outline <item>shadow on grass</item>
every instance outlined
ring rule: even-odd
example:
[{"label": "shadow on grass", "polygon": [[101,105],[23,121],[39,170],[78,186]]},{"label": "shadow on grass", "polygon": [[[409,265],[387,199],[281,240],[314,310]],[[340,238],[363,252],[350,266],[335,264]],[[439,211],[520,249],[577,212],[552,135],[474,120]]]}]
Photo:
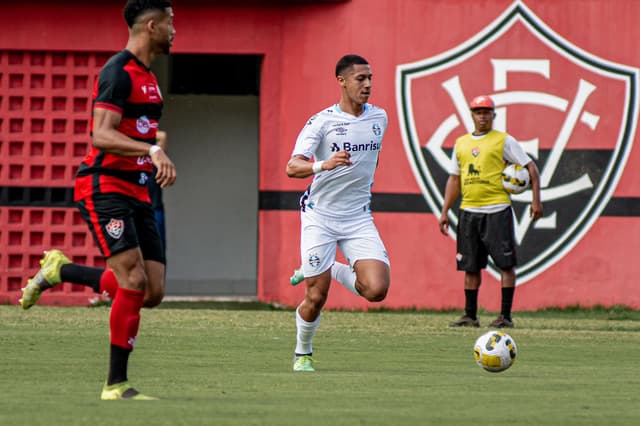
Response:
[{"label": "shadow on grass", "polygon": [[273,311],[281,311],[294,310],[294,308],[287,307],[274,304],[258,302],[232,301],[166,301],[159,305],[159,309],[199,309],[222,310]]},{"label": "shadow on grass", "polygon": [[[626,306],[616,305],[609,307],[602,306],[586,307],[576,305],[567,307],[554,307],[533,311],[517,311],[517,317],[558,318],[566,317],[598,319],[619,320],[629,320],[640,321],[640,310],[635,310]],[[158,307],[164,309],[200,309],[221,310],[292,311],[296,308],[277,304],[248,301],[168,301],[163,303]],[[461,309],[429,310],[413,308],[399,309],[375,308],[367,311],[371,313],[413,314],[420,313],[435,313],[444,314],[459,313]],[[480,310],[479,314],[493,315],[498,313]],[[352,310],[339,310],[348,312]]]}]

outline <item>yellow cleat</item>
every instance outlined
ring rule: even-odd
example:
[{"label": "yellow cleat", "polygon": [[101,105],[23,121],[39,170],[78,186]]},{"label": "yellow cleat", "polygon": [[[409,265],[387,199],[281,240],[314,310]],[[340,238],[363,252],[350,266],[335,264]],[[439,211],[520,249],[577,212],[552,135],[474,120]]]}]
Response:
[{"label": "yellow cleat", "polygon": [[60,272],[63,265],[73,263],[59,250],[55,250],[45,251],[44,257],[40,261],[41,268],[32,278],[28,280],[27,285],[22,290],[22,297],[19,302],[23,309],[28,309],[36,303],[40,297],[42,292],[47,289],[59,284],[62,282]]},{"label": "yellow cleat", "polygon": [[101,396],[101,400],[158,400],[158,398],[153,397],[141,394],[135,389],[127,382],[117,383],[118,384],[109,385],[105,384],[102,390]]},{"label": "yellow cleat", "polygon": [[315,371],[313,358],[309,355],[296,355],[294,359],[293,371],[311,372]]}]

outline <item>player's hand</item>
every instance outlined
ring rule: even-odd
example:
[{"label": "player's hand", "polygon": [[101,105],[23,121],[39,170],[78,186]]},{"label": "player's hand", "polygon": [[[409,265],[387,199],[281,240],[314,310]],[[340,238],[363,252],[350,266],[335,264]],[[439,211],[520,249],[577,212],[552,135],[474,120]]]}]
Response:
[{"label": "player's hand", "polygon": [[446,212],[441,214],[439,221],[439,226],[440,232],[444,235],[448,235],[449,224],[449,220],[448,215]]},{"label": "player's hand", "polygon": [[543,216],[543,209],[542,204],[538,201],[533,201],[530,207],[530,216],[533,222],[537,220]]},{"label": "player's hand", "polygon": [[350,160],[350,153],[342,150],[337,152],[327,160],[325,160],[323,170],[332,170],[339,166],[348,166],[352,164]]},{"label": "player's hand", "polygon": [[156,181],[160,187],[164,189],[169,186],[173,185],[176,179],[176,171],[175,166],[163,150],[159,150],[151,156],[151,160],[157,169],[157,173],[155,177]]}]

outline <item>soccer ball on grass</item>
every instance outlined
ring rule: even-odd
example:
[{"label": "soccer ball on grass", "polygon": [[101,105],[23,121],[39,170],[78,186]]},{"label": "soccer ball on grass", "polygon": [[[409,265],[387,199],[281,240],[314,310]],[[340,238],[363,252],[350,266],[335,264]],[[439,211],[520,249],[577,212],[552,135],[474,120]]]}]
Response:
[{"label": "soccer ball on grass", "polygon": [[512,337],[505,333],[500,331],[489,331],[478,338],[475,342],[473,352],[476,363],[484,369],[490,372],[500,372],[509,368],[514,362],[517,355],[517,349],[516,344]]},{"label": "soccer ball on grass", "polygon": [[527,168],[516,164],[508,164],[504,169],[502,173],[502,183],[505,190],[511,194],[520,194],[530,187],[530,176]]}]

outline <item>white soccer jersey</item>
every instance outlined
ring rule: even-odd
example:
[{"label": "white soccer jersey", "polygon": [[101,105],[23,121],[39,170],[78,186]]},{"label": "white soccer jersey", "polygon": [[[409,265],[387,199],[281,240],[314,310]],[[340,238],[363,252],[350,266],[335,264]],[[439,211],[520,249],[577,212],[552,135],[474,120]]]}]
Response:
[{"label": "white soccer jersey", "polygon": [[335,104],[310,118],[298,137],[292,155],[301,155],[307,158],[313,158],[317,161],[326,160],[339,150],[349,151],[351,166],[341,166],[329,171],[323,171],[315,175],[311,185],[303,197],[305,208],[310,208],[315,212],[324,216],[338,218],[346,218],[369,211],[369,207],[373,178],[382,144],[382,139],[387,127],[387,115],[384,110],[370,104],[365,104],[363,113],[358,117],[344,112]]}]

